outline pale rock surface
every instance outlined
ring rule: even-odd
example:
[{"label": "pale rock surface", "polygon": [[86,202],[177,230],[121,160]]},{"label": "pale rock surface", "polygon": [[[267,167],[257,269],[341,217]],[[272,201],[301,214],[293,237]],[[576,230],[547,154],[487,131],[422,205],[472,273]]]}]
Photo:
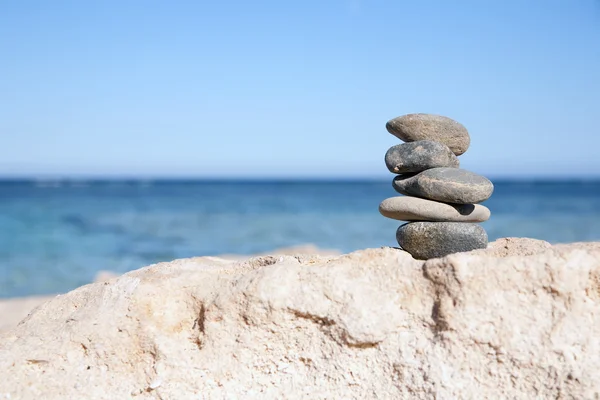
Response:
[{"label": "pale rock surface", "polygon": [[34,296],[5,299],[0,299],[0,333],[4,330],[14,327],[20,321],[27,316],[30,311],[41,304],[53,298],[55,296],[45,296]]},{"label": "pale rock surface", "polygon": [[[0,332],[12,328],[20,321],[28,315],[31,310],[43,303],[55,297],[57,295],[41,295],[37,296],[32,296],[17,298],[0,299]],[[119,276],[117,273],[109,271],[99,271],[95,277],[94,282],[102,282],[109,281]]]},{"label": "pale rock surface", "polygon": [[600,388],[600,246],[584,244],[549,246],[544,242],[510,238],[490,244],[488,249],[420,262],[396,248],[369,249],[338,257],[296,256],[259,257],[241,262],[210,257],[179,260],[147,267],[106,282],[87,285],[44,303],[15,328],[0,335],[0,398],[23,399],[157,399],[327,399],[486,399],[599,398]]},{"label": "pale rock surface", "polygon": [[[48,295],[46,296],[35,296],[16,298],[0,299],[0,332],[12,328],[20,321],[27,316],[32,309],[49,300],[57,295]],[[338,250],[330,249],[322,249],[312,244],[305,244],[296,246],[281,248],[273,250],[268,254],[273,255],[299,255],[310,254],[322,256],[332,256],[341,254]],[[106,271],[102,270],[97,273],[93,282],[102,282],[109,281],[121,275],[111,271]],[[231,254],[218,255],[218,258],[233,260],[244,260],[253,257],[249,255]],[[268,255],[265,253],[258,255]]]}]

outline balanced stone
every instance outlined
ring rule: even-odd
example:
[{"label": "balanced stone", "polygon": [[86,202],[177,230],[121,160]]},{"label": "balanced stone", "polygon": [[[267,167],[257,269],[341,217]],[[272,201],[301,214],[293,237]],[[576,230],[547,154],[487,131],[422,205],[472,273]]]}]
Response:
[{"label": "balanced stone", "polygon": [[427,169],[438,167],[448,167],[459,168],[459,160],[449,147],[441,143],[427,140],[418,141],[397,145],[390,148],[385,155],[385,162],[388,169],[394,173],[407,173],[420,172]]},{"label": "balanced stone", "polygon": [[386,199],[379,205],[379,210],[382,215],[388,218],[406,221],[438,221],[461,222],[482,222],[488,220],[490,216],[490,211],[487,207],[477,204],[466,204],[462,205],[456,204],[453,205],[415,197],[401,196]]},{"label": "balanced stone", "polygon": [[487,178],[463,169],[442,167],[440,168],[432,168],[416,174],[399,175],[394,178],[393,185],[394,189],[402,194],[419,197],[449,203],[464,204],[479,203],[488,199],[491,195],[494,188],[492,183]]},{"label": "balanced stone", "polygon": [[461,124],[449,118],[443,116],[428,114],[409,114],[387,121],[386,128],[389,132],[403,141],[410,142],[421,140],[430,140],[442,143],[448,146],[456,155],[460,155],[466,152],[470,144],[470,138],[467,129]]},{"label": "balanced stone", "polygon": [[487,233],[479,224],[455,222],[410,222],[399,227],[396,234],[398,244],[415,258],[424,260],[434,258],[442,257],[454,253],[486,248],[488,241]]}]

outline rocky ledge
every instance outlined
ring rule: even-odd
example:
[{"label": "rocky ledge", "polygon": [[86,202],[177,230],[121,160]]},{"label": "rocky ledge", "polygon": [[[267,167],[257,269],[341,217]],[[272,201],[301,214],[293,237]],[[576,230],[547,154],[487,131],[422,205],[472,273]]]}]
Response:
[{"label": "rocky ledge", "polygon": [[551,246],[545,242],[528,239],[500,239],[485,249],[419,262],[405,252],[394,248],[369,249],[338,257],[298,256],[267,256],[238,261],[209,257],[173,261],[140,269],[102,283],[91,284],[55,298],[38,307],[16,327],[0,335],[0,398],[43,399],[186,398],[384,398],[444,399],[457,398],[598,398],[600,391],[600,242]]}]

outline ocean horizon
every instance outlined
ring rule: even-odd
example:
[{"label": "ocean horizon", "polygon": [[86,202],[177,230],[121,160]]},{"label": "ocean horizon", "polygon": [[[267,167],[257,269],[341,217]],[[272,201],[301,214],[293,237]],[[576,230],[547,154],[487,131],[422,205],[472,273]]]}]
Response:
[{"label": "ocean horizon", "polygon": [[[349,252],[368,247],[396,246],[395,231],[402,222],[386,219],[378,213],[378,204],[386,198],[398,195],[391,187],[391,175],[388,179],[286,178],[271,179],[221,178],[0,178],[0,298],[64,292],[90,282],[100,270],[122,273],[154,263],[187,257],[226,254],[251,254],[267,252],[278,248],[309,244],[322,248]],[[600,240],[600,178],[559,179],[492,179],[496,191],[485,204],[492,212],[491,219],[483,224],[491,241],[501,237],[530,237],[556,243]]]},{"label": "ocean horizon", "polygon": [[[42,182],[54,182],[63,184],[78,183],[103,184],[115,182],[138,183],[158,183],[162,184],[185,183],[229,183],[233,182],[260,183],[308,183],[313,182],[317,183],[326,182],[391,182],[395,174],[364,176],[351,175],[343,176],[315,176],[311,175],[303,176],[242,176],[196,176],[126,175],[122,174],[116,175],[34,175],[0,175],[0,184],[34,184]],[[587,175],[580,174],[559,176],[555,175],[502,175],[482,174],[495,183],[544,183],[595,182],[600,184],[600,175],[593,174]]]}]

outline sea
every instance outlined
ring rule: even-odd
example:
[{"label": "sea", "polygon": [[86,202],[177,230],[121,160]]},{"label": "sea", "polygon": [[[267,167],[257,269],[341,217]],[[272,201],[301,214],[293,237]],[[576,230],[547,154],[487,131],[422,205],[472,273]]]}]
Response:
[{"label": "sea", "polygon": [[[64,181],[0,180],[0,298],[65,292],[92,281],[99,271],[125,272],[155,263],[186,257],[226,254],[256,254],[284,247],[313,244],[321,248],[348,252],[369,247],[396,246],[395,232],[401,222],[383,218],[378,211],[378,205],[385,198],[397,195],[391,187],[391,181],[308,181],[124,180]],[[483,224],[491,240],[503,237],[530,237],[557,243],[600,240],[600,181],[523,181],[493,180],[495,187],[493,196],[484,203],[492,212],[491,219]]]}]

